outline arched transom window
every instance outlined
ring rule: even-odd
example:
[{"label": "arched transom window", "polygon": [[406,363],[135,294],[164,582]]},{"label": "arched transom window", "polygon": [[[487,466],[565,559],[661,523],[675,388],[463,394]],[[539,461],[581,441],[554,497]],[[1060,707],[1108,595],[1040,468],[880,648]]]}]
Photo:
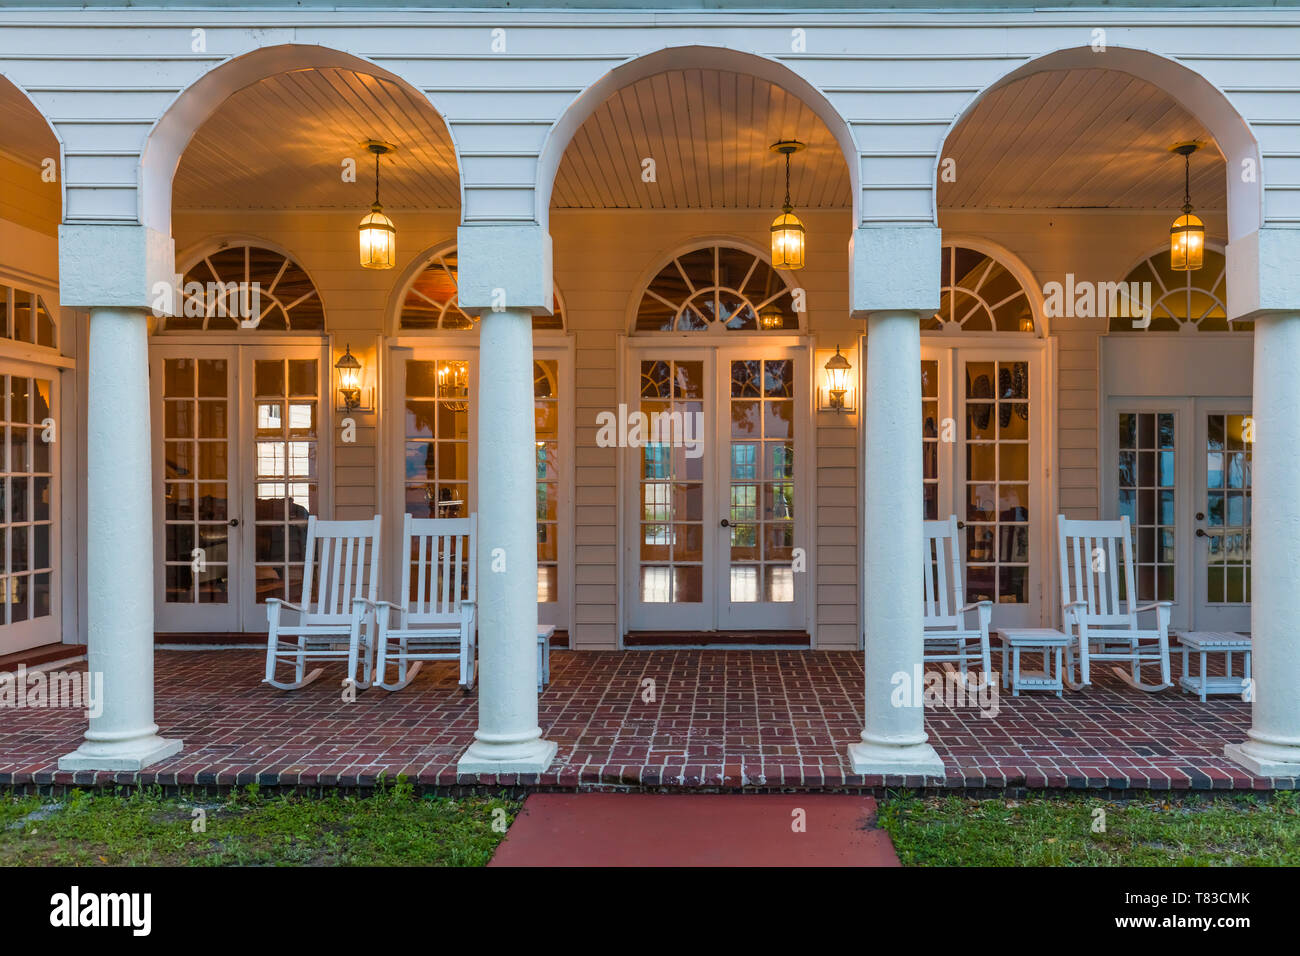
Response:
[{"label": "arched transom window", "polygon": [[[403,331],[471,330],[477,321],[477,317],[461,309],[457,299],[457,252],[454,248],[433,256],[425,267],[412,281],[405,293],[399,318],[399,328]],[[560,297],[556,294],[553,298],[553,315],[534,315],[533,330],[561,330],[565,327]]]},{"label": "arched transom window", "polygon": [[1032,307],[1025,290],[1018,279],[998,260],[984,253],[962,246],[944,246],[943,251],[941,282],[942,296],[939,312],[921,324],[922,330],[937,331],[1008,332],[1035,332]]},{"label": "arched transom window", "polygon": [[685,253],[674,258],[660,270],[645,289],[637,312],[635,330],[641,332],[797,331],[800,325],[791,290],[778,272],[761,257],[739,248],[713,245]]},{"label": "arched transom window", "polygon": [[[1221,252],[1205,248],[1202,269],[1191,271],[1173,271],[1170,267],[1170,256],[1167,249],[1153,255],[1137,265],[1123,281],[1127,283],[1150,283],[1152,316],[1150,324],[1144,331],[1245,331],[1254,323],[1227,323],[1226,258]],[[1134,331],[1133,319],[1125,317],[1111,317],[1110,331]]]},{"label": "arched transom window", "polygon": [[322,332],[325,327],[323,307],[319,293],[307,273],[296,263],[278,251],[249,244],[226,245],[200,259],[184,273],[180,299],[180,314],[163,320],[162,328],[168,331],[233,331],[241,328],[285,332]]}]

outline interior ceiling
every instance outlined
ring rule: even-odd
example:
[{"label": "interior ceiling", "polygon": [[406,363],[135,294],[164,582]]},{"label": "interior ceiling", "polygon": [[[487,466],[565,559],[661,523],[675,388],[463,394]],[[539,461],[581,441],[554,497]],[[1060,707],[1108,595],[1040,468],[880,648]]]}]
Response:
[{"label": "interior ceiling", "polygon": [[[304,70],[275,75],[234,93],[200,128],[183,153],[174,183],[173,200],[177,208],[364,210],[374,196],[374,157],[359,146],[363,140],[376,139],[396,144],[397,151],[381,159],[381,201],[388,208],[451,209],[459,208],[459,179],[448,129],[428,101],[394,82],[350,70],[333,68]],[[342,161],[349,156],[357,161],[356,182],[342,182]]]},{"label": "interior ceiling", "polygon": [[[778,209],[784,194],[784,163],[768,146],[777,140],[795,138],[809,145],[792,159],[791,193],[795,209],[847,209],[851,202],[848,170],[838,144],[820,118],[793,93],[749,75],[713,70],[677,70],[648,77],[613,94],[578,129],[561,163],[551,201],[557,209],[628,208]],[[382,199],[392,209],[456,209],[459,204],[458,174],[446,126],[425,99],[390,81],[347,69],[315,69],[276,75],[237,92],[201,127],[183,155],[175,182],[174,204],[186,209],[363,209],[373,195],[373,159],[357,145],[370,137],[397,143],[399,151],[383,160]],[[956,181],[939,183],[940,208],[1091,208],[1176,210],[1182,203],[1182,159],[1168,151],[1174,142],[1196,138],[1210,145],[1192,158],[1192,201],[1201,211],[1226,208],[1226,166],[1205,128],[1163,91],[1126,73],[1098,69],[1034,74],[987,94],[949,137],[943,156],[957,160]],[[46,156],[54,139],[16,89],[0,83],[0,119],[5,131],[4,149]],[[342,182],[340,164],[345,156],[357,159],[357,183]],[[655,159],[655,182],[641,179],[645,158]]]},{"label": "interior ceiling", "polygon": [[987,94],[950,136],[943,155],[956,161],[956,182],[939,182],[940,208],[1093,208],[1178,210],[1183,203],[1184,159],[1168,150],[1175,142],[1197,140],[1207,145],[1191,157],[1192,204],[1199,210],[1226,210],[1226,165],[1206,128],[1163,90],[1127,74],[1110,70],[1094,69],[1037,73]]},{"label": "interior ceiling", "polygon": [[39,165],[46,157],[59,157],[58,141],[44,119],[22,92],[10,82],[0,76],[0,148],[23,162]]},{"label": "interior ceiling", "polygon": [[[847,208],[851,202],[849,175],[842,151],[821,119],[795,95],[751,75],[713,70],[678,70],[647,77],[612,94],[580,127],[566,151],[552,195],[554,208],[725,208],[778,210],[784,197],[784,159],[768,149],[775,141],[797,139],[809,147],[791,158],[791,198],[795,208]],[[647,158],[655,160],[655,182],[642,181],[642,162]]]}]

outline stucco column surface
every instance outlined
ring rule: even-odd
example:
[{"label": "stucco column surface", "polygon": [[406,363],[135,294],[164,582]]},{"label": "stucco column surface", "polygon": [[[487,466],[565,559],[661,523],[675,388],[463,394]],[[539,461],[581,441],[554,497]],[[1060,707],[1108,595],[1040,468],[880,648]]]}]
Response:
[{"label": "stucco column surface", "polygon": [[135,307],[92,308],[89,328],[87,426],[87,526],[88,668],[93,682],[102,676],[102,711],[91,715],[84,742],[76,751],[59,759],[61,770],[136,771],[181,751],[182,741],[159,737],[154,719],[154,536],[152,509],[147,312]]},{"label": "stucco column surface", "polygon": [[848,747],[853,772],[864,774],[943,775],[943,765],[924,731],[921,687],[913,687],[898,707],[896,674],[912,682],[922,659],[923,546],[922,415],[921,399],[919,313],[912,311],[876,311],[867,316],[864,479],[865,485],[863,585],[865,641],[865,723],[860,742]]},{"label": "stucco column surface", "polygon": [[461,773],[541,773],[556,753],[556,744],[543,739],[538,722],[537,675],[537,610],[536,465],[531,314],[527,310],[510,309],[498,312],[484,311],[480,325],[477,446],[478,464],[478,566],[479,723],[474,742],[457,765]]},{"label": "stucco column surface", "polygon": [[1261,776],[1300,776],[1300,313],[1260,313],[1255,324],[1252,413],[1255,429],[1252,459],[1251,570],[1251,623],[1254,681],[1250,740],[1225,747],[1226,755]]}]

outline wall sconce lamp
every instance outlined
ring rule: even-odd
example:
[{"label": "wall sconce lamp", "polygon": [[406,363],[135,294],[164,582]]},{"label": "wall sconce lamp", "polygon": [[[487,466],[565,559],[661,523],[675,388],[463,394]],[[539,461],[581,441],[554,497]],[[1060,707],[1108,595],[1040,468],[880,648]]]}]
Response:
[{"label": "wall sconce lamp", "polygon": [[822,367],[822,383],[818,390],[818,411],[856,412],[856,391],[853,386],[852,365],[848,358],[843,355],[837,345],[835,352]]},{"label": "wall sconce lamp", "polygon": [[345,347],[345,353],[339,358],[334,367],[338,373],[338,386],[340,406],[348,415],[361,407],[361,376],[362,364],[350,351],[350,344]]}]

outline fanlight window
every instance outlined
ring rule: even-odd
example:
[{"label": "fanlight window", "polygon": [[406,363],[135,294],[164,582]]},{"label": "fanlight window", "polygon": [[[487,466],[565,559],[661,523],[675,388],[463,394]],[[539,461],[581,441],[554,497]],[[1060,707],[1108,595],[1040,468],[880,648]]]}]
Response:
[{"label": "fanlight window", "polygon": [[325,326],[323,307],[319,294],[311,279],[298,264],[276,251],[246,244],[225,247],[199,260],[184,274],[179,315],[163,320],[166,331],[232,331],[244,328],[284,332],[323,331]]},{"label": "fanlight window", "polygon": [[[454,248],[432,258],[424,270],[413,280],[404,297],[399,320],[400,329],[405,331],[456,330],[471,330],[477,322],[477,317],[462,310],[457,302],[457,252]],[[533,330],[563,330],[564,324],[561,303],[556,295],[552,303],[553,315],[537,315],[533,317]]]},{"label": "fanlight window", "polygon": [[646,288],[637,313],[636,332],[737,331],[794,331],[799,329],[799,314],[795,311],[792,293],[778,272],[764,259],[741,249],[723,246],[709,246],[680,255],[663,267]]},{"label": "fanlight window", "polygon": [[57,348],[57,325],[53,314],[46,304],[42,296],[34,292],[12,286],[0,285],[0,338],[51,348]]},{"label": "fanlight window", "polygon": [[1031,332],[1035,330],[1033,314],[1028,296],[1017,278],[1001,263],[992,257],[972,249],[956,246],[948,246],[943,249],[941,281],[942,295],[939,312],[921,324],[923,330],[990,332]]},{"label": "fanlight window", "polygon": [[[1203,252],[1203,264],[1200,270],[1175,272],[1170,269],[1170,257],[1167,249],[1149,257],[1132,270],[1125,279],[1126,283],[1151,283],[1152,319],[1145,331],[1246,331],[1253,323],[1228,323],[1226,305],[1226,257],[1220,252],[1207,248]],[[1111,317],[1110,331],[1134,331],[1133,319],[1126,317]]]}]

